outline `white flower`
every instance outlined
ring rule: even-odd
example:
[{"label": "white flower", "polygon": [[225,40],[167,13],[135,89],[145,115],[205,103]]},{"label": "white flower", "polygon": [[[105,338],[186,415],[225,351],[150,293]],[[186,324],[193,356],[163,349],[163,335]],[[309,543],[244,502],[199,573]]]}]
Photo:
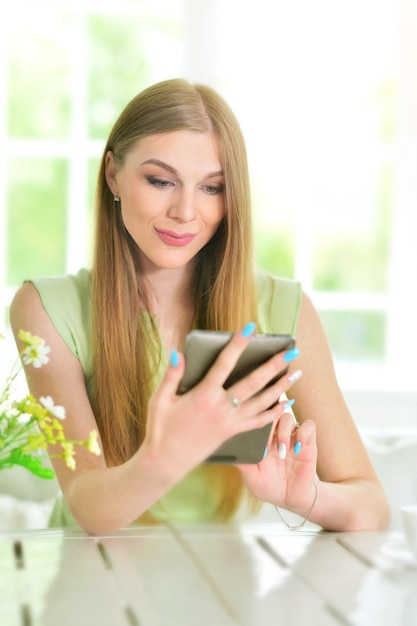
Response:
[{"label": "white flower", "polygon": [[22,352],[22,360],[24,364],[32,364],[34,368],[39,368],[44,364],[48,363],[49,359],[48,354],[50,352],[50,348],[46,346],[44,341],[43,341],[37,345],[28,345]]},{"label": "white flower", "polygon": [[49,396],[45,397],[40,397],[39,400],[42,404],[48,411],[52,415],[57,418],[61,420],[65,419],[65,407],[58,405],[54,405],[53,399]]}]

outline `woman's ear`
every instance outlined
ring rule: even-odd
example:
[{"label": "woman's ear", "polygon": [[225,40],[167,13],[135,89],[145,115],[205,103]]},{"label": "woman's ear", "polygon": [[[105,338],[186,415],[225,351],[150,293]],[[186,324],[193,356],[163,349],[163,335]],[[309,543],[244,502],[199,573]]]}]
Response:
[{"label": "woman's ear", "polygon": [[106,154],[105,159],[105,175],[106,181],[112,193],[116,195],[117,191],[116,168],[113,153],[110,149]]}]

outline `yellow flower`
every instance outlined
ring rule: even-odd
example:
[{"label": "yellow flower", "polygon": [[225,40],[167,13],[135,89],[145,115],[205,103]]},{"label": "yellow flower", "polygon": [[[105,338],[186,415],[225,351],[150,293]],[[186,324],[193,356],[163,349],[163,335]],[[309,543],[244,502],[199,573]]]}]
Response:
[{"label": "yellow flower", "polygon": [[86,447],[88,451],[97,456],[101,456],[101,450],[98,441],[98,434],[96,430],[92,430],[94,431],[91,431],[88,439],[86,442]]},{"label": "yellow flower", "polygon": [[48,412],[37,402],[33,396],[29,395],[19,402],[15,402],[13,406],[17,411],[23,415],[26,414],[35,418],[39,422],[45,418]]},{"label": "yellow flower", "polygon": [[62,458],[63,458],[65,463],[70,470],[75,470],[76,464],[74,458],[75,453],[74,446],[71,442],[65,441],[60,443],[63,450],[62,454]]},{"label": "yellow flower", "polygon": [[44,436],[41,434],[35,434],[37,435],[28,436],[27,443],[23,447],[23,451],[26,453],[39,448],[46,449],[47,443]]},{"label": "yellow flower", "polygon": [[44,345],[45,343],[43,339],[35,335],[32,335],[30,332],[26,331],[20,330],[18,334],[19,339],[26,345],[24,346],[31,346]]},{"label": "yellow flower", "polygon": [[73,471],[76,469],[76,463],[73,455],[66,455],[64,454],[63,456],[66,466]]},{"label": "yellow flower", "polygon": [[[18,401],[13,398],[15,379],[22,367],[22,363],[30,364],[34,367],[40,367],[48,362],[50,349],[41,338],[21,330],[18,335],[24,346],[20,357],[6,381],[4,388],[0,388],[0,469],[20,465],[43,479],[55,477],[52,469],[43,467],[41,457],[62,458],[68,467],[72,470],[76,469],[75,454],[75,446],[84,446],[94,454],[101,454],[98,442],[97,432],[93,431],[85,442],[66,439],[61,421],[65,418],[65,408],[55,404],[50,396],[41,397],[39,401],[30,393]],[[61,452],[48,454],[47,450],[48,446],[61,445]],[[0,334],[0,339],[4,339],[4,335]]]}]

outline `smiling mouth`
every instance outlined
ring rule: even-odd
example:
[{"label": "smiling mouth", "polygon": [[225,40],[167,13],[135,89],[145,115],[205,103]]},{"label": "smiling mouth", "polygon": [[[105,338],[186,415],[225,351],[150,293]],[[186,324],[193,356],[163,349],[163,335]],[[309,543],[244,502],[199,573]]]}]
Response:
[{"label": "smiling mouth", "polygon": [[176,247],[184,246],[191,242],[195,238],[196,234],[190,233],[179,233],[170,230],[154,228],[156,233],[162,241],[168,245]]}]

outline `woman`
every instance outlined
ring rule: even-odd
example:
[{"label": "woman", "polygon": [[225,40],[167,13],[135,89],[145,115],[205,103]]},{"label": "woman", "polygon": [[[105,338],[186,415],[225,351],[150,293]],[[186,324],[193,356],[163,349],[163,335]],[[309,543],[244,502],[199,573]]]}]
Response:
[{"label": "woman", "polygon": [[[246,504],[253,514],[264,502],[291,511],[331,531],[386,528],[389,516],[387,502],[338,387],[326,339],[314,307],[296,282],[274,278],[253,270],[249,180],[244,142],[237,120],[223,99],[211,88],[171,79],[146,89],[128,104],[111,131],[102,159],[97,188],[96,237],[92,271],[82,270],[75,276],[33,279],[18,290],[11,307],[11,323],[16,335],[21,327],[42,337],[51,348],[50,364],[28,374],[31,391],[36,395],[50,395],[67,410],[66,436],[84,440],[93,428],[98,428],[104,454],[99,457],[79,452],[74,473],[58,460],[53,464],[65,499],[56,507],[51,524],[78,524],[92,534],[102,534],[133,523],[163,520],[223,521],[242,516]],[[186,364],[182,352],[186,335],[193,328],[233,331],[233,337],[200,385],[183,395],[176,394]],[[255,332],[294,333],[298,349],[280,353],[225,392],[223,384]],[[275,425],[264,460],[258,464],[241,466],[204,464],[207,457],[232,435],[271,423]],[[264,387],[297,356],[297,368],[270,386]],[[294,401],[299,428],[295,429],[285,392]]]}]

